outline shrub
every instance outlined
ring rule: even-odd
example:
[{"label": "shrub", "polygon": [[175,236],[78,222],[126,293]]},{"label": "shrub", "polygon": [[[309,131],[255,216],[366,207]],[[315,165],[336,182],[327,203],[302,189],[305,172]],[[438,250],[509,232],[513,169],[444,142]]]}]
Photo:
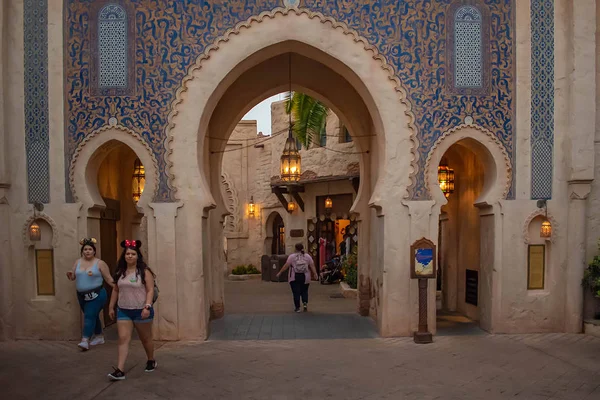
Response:
[{"label": "shrub", "polygon": [[[590,289],[594,294],[595,297],[600,298],[600,256],[596,255],[588,266],[588,267],[584,272],[584,276],[582,281],[582,285],[586,288]],[[598,244],[600,250],[600,240]]]},{"label": "shrub", "polygon": [[246,268],[247,274],[260,274],[261,272],[252,264],[248,264]]},{"label": "shrub", "polygon": [[342,265],[342,269],[344,273],[344,279],[349,286],[354,289],[357,289],[357,282],[358,278],[357,269],[358,269],[357,262],[357,246],[352,251],[350,255],[343,261]]},{"label": "shrub", "polygon": [[232,270],[232,274],[235,275],[243,275],[247,274],[247,269],[245,265],[240,265],[238,266],[237,266]]}]

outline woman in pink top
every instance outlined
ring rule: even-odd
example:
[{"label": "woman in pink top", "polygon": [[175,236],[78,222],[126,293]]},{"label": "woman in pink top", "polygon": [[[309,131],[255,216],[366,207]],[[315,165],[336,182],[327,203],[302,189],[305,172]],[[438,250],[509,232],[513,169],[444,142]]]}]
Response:
[{"label": "woman in pink top", "polygon": [[139,249],[141,245],[141,240],[126,240],[120,243],[124,250],[118,262],[115,278],[115,285],[111,296],[109,308],[109,315],[111,319],[115,319],[115,306],[118,305],[117,314],[117,328],[119,337],[118,344],[118,366],[107,376],[112,380],[121,380],[125,379],[124,369],[133,329],[135,327],[147,356],[146,372],[152,372],[157,366],[154,356],[154,350],[152,332],[152,324],[154,313],[152,302],[154,294],[154,274],[145,263]]},{"label": "woman in pink top", "polygon": [[296,252],[289,256],[286,263],[277,275],[277,278],[289,268],[288,279],[292,290],[295,308],[295,312],[300,312],[300,298],[302,298],[303,305],[303,309],[306,313],[308,304],[308,290],[311,277],[316,280],[317,279],[317,275],[314,263],[312,257],[304,252],[304,247],[302,243],[297,243],[295,246]]}]

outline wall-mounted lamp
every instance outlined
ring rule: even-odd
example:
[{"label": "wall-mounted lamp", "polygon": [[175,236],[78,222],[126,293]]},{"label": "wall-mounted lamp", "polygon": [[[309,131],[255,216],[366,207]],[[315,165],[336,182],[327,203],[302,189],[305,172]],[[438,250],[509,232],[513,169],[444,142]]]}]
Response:
[{"label": "wall-mounted lamp", "polygon": [[248,213],[250,217],[254,217],[255,215],[255,204],[253,200],[253,196],[252,195],[249,203],[248,206]]},{"label": "wall-mounted lamp", "polygon": [[454,186],[455,179],[454,170],[450,168],[445,164],[440,164],[438,168],[438,181],[441,189],[447,199],[454,191],[455,187]]},{"label": "wall-mounted lamp", "polygon": [[132,177],[132,196],[134,203],[138,202],[143,192],[145,185],[145,171],[144,167],[138,157],[134,163],[134,171]]},{"label": "wall-mounted lamp", "polygon": [[552,226],[547,216],[547,200],[543,199],[544,200],[538,200],[537,203],[537,207],[540,208],[544,208],[545,210],[545,218],[543,222],[542,223],[540,231],[540,237],[545,238],[550,238],[552,235]]},{"label": "wall-mounted lamp", "polygon": [[36,219],[36,211],[40,211],[39,212],[43,211],[44,207],[42,203],[36,202],[33,204],[34,208],[34,218],[32,222],[29,227],[29,237],[31,241],[40,241],[41,239],[41,229],[39,225],[37,224]]},{"label": "wall-mounted lamp", "polygon": [[290,200],[287,205],[287,211],[291,213],[295,211],[296,207],[296,203],[292,200]]}]

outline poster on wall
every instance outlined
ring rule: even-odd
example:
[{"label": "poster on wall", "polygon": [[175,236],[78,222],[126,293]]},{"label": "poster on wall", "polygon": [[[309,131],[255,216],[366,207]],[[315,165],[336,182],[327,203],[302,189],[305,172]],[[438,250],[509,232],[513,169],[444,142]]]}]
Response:
[{"label": "poster on wall", "polygon": [[410,253],[411,261],[411,278],[416,279],[431,279],[436,278],[436,251],[435,244],[431,241],[425,238],[421,238],[412,244]]}]

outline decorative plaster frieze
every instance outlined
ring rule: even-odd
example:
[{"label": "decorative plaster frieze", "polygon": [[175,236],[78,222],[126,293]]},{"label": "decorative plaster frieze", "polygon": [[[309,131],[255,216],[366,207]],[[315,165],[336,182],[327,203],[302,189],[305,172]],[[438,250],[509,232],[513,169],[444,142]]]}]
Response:
[{"label": "decorative plaster frieze", "polygon": [[[523,239],[525,244],[531,244],[531,239],[529,235],[529,228],[532,221],[536,218],[540,216],[546,216],[546,211],[542,209],[537,209],[530,214],[525,221],[523,225]],[[550,222],[552,226],[552,236],[546,240],[552,242],[550,243],[555,243],[555,238],[559,229],[559,225],[555,218],[550,214],[548,214],[547,217]]]},{"label": "decorative plaster frieze", "polygon": [[[121,137],[117,133],[106,132],[112,129],[120,131],[125,133],[136,139],[145,149],[152,161],[153,167],[152,169],[146,168],[145,170],[146,174],[153,173],[155,174],[151,177],[146,176],[146,180],[151,180],[156,183],[151,198],[150,196],[151,201],[155,198],[158,188],[158,163],[150,146],[141,136],[134,131],[121,125],[117,124],[116,119],[111,118],[108,125],[106,125],[96,130],[86,137],[78,146],[72,157],[69,169],[69,182],[75,201],[81,201],[76,189],[75,180],[75,173],[78,160],[82,150],[99,135],[111,135],[110,139],[122,142],[118,139]],[[85,165],[83,170],[85,172]]]},{"label": "decorative plaster frieze", "polygon": [[35,216],[31,215],[24,223],[22,229],[22,237],[24,244],[27,247],[32,246],[36,244],[29,239],[29,228],[33,221],[38,220],[44,220],[51,226],[53,238],[52,243],[53,248],[58,248],[60,241],[60,231],[57,226],[56,222],[48,215],[42,212],[37,212]]},{"label": "decorative plaster frieze", "polygon": [[[430,188],[429,174],[427,172],[432,168],[431,163],[433,158],[440,160],[443,154],[436,155],[442,147],[444,154],[450,146],[464,139],[469,138],[475,140],[486,148],[492,155],[496,152],[500,151],[503,161],[503,165],[496,165],[497,168],[502,168],[505,172],[505,179],[502,190],[501,198],[505,200],[511,188],[512,180],[512,165],[508,153],[496,135],[479,125],[473,124],[461,124],[445,132],[434,144],[428,155],[425,165],[425,180],[426,188]],[[475,136],[471,135],[464,137],[455,135],[463,129],[474,129],[484,135]]]},{"label": "decorative plaster frieze", "polygon": [[[315,12],[308,9],[293,7],[286,8],[276,8],[272,10],[263,12],[237,24],[215,40],[211,45],[207,46],[202,54],[197,58],[195,63],[188,68],[186,76],[182,80],[181,85],[176,92],[175,98],[171,104],[171,110],[167,115],[165,160],[167,167],[167,184],[176,199],[176,193],[175,176],[172,172],[173,166],[171,142],[174,140],[172,131],[175,126],[174,119],[182,106],[184,99],[184,94],[188,89],[188,84],[194,77],[194,73],[202,68],[205,63],[210,59],[212,53],[218,51],[232,36],[242,34],[242,30],[247,30],[268,19],[273,19],[287,16],[291,12],[298,16],[305,15],[312,19],[316,19],[324,24],[330,24],[333,29],[339,29],[356,43],[360,43],[369,55],[380,64],[381,69],[385,72],[392,83],[400,101],[406,107],[405,112],[409,119],[408,125],[410,133],[412,161],[411,187],[415,186],[415,176],[418,171],[418,145],[416,119],[412,106],[407,96],[407,92],[397,75],[394,67],[388,63],[385,57],[381,54],[376,46],[372,45],[354,29],[350,28],[347,24],[338,21],[319,12]],[[409,197],[408,188],[405,197]]]},{"label": "decorative plaster frieze", "polygon": [[231,233],[239,231],[240,223],[239,201],[239,197],[232,180],[226,172],[222,172],[221,181],[223,187],[226,194],[225,203],[226,208],[230,215],[225,215],[223,228],[226,233]]}]

